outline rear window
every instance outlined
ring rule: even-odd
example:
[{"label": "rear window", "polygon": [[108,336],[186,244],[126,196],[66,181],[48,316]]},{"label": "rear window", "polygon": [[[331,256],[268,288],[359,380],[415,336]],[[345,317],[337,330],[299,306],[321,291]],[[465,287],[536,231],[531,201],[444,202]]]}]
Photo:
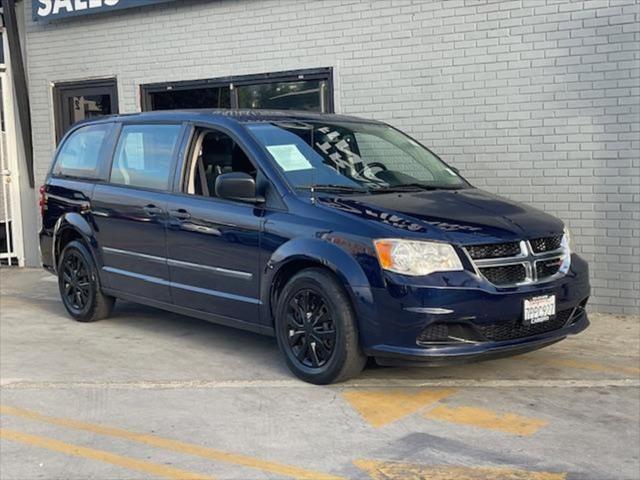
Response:
[{"label": "rear window", "polygon": [[101,153],[112,125],[110,124],[101,124],[99,125],[91,125],[80,128],[71,134],[61,147],[57,157],[53,173],[57,175],[61,175],[86,178],[97,178],[99,175]]},{"label": "rear window", "polygon": [[175,149],[182,125],[126,125],[122,129],[114,157],[110,178],[111,183],[150,189],[166,190],[169,186]]}]

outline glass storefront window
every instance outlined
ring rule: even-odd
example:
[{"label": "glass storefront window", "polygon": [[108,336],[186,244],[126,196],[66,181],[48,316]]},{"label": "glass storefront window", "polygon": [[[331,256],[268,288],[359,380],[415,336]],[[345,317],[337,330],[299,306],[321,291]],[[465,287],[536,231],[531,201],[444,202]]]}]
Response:
[{"label": "glass storefront window", "polygon": [[332,68],[313,69],[259,74],[166,83],[141,85],[141,105],[143,111],[156,110],[207,108],[301,110],[331,113],[333,109]]},{"label": "glass storefront window", "polygon": [[203,87],[205,88],[183,89],[176,89],[150,93],[151,107],[152,110],[187,109],[200,108],[231,108],[230,91],[229,87]]},{"label": "glass storefront window", "polygon": [[326,112],[328,103],[327,94],[327,80],[314,80],[308,81],[263,83],[255,85],[245,85],[237,86],[238,107],[254,109],[302,110]]}]

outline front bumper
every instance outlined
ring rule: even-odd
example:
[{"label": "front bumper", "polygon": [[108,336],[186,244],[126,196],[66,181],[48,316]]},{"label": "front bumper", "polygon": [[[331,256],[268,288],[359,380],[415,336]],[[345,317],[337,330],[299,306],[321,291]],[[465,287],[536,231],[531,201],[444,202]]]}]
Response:
[{"label": "front bumper", "polygon": [[[417,285],[398,285],[388,281],[387,288],[374,289],[372,301],[374,308],[369,310],[368,320],[360,322],[360,331],[363,348],[367,355],[375,357],[379,363],[387,365],[407,364],[446,365],[513,355],[541,348],[583,331],[590,324],[584,307],[590,293],[587,263],[573,254],[571,269],[564,277],[547,283],[502,289],[498,289],[474,278],[448,279],[448,284],[423,286]],[[556,322],[552,328],[522,329],[523,304],[525,299],[542,295],[555,295],[558,314],[565,312],[567,321]],[[478,334],[470,341],[425,341],[421,334],[436,324],[450,326],[461,325]],[[500,329],[504,326],[508,329],[512,326],[527,334],[497,335],[490,339],[479,332]]]},{"label": "front bumper", "polygon": [[368,354],[374,356],[378,364],[389,366],[409,365],[422,366],[441,366],[461,364],[484,360],[496,359],[525,353],[545,347],[563,340],[566,336],[576,334],[586,329],[590,324],[586,312],[582,311],[568,326],[543,334],[522,338],[515,340],[499,342],[485,342],[456,346],[450,345],[427,348],[403,348],[383,346],[377,349],[369,350]]}]

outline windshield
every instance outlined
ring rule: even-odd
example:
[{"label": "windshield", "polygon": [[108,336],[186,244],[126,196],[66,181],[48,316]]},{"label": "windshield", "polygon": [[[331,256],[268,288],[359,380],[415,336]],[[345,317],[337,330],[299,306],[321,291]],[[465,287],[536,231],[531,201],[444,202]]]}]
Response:
[{"label": "windshield", "polygon": [[292,186],[301,189],[331,189],[343,192],[368,192],[372,193],[411,189],[457,189],[467,187],[468,183],[431,152],[407,136],[387,125],[355,122],[332,123],[320,122],[273,122],[269,123],[251,123],[246,126],[265,147]]}]

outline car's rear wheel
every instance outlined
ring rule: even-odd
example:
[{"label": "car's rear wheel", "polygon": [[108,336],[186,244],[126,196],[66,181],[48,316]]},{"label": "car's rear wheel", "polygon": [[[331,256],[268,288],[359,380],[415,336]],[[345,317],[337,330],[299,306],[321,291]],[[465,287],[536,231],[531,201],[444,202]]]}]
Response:
[{"label": "car's rear wheel", "polygon": [[359,374],[367,361],[359,346],[356,322],[349,298],[341,286],[330,273],[318,268],[302,270],[286,284],[278,300],[276,312],[276,334],[279,346],[291,371],[300,378],[313,384],[327,384],[346,380]]},{"label": "car's rear wheel", "polygon": [[58,269],[58,283],[61,297],[64,305],[69,314],[76,320],[82,322],[90,322],[105,318],[111,314],[115,301],[113,297],[105,295],[101,292],[99,281],[95,264],[89,252],[83,243],[79,241],[73,241],[66,245],[61,254]]}]

